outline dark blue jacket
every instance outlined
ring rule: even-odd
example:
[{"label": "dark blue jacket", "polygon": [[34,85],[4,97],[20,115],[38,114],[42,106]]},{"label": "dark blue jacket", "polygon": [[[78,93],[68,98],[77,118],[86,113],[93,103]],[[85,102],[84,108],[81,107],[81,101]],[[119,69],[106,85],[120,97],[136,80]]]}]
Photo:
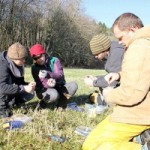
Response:
[{"label": "dark blue jacket", "polygon": [[27,85],[28,83],[24,81],[23,70],[25,69],[22,67],[17,67],[7,56],[7,51],[3,51],[5,52],[0,53],[0,105],[4,105],[9,101],[8,98],[9,97],[16,95],[23,92],[23,85]]}]

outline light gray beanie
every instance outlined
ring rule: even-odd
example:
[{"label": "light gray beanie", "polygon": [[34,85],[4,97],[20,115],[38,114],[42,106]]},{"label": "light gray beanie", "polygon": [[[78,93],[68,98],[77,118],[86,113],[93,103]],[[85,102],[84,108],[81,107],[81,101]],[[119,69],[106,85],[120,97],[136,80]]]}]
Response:
[{"label": "light gray beanie", "polygon": [[20,59],[25,58],[28,54],[26,48],[23,46],[18,42],[17,42],[13,44],[8,48],[7,56],[11,59]]}]

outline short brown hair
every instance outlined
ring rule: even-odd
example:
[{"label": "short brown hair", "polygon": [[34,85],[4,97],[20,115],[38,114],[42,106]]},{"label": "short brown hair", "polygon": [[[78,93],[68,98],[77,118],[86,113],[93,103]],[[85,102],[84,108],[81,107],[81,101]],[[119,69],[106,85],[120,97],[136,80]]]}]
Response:
[{"label": "short brown hair", "polygon": [[112,29],[112,30],[115,28],[113,27],[117,25],[119,29],[123,31],[128,29],[132,27],[136,27],[141,28],[144,26],[140,18],[134,14],[132,13],[131,13],[127,12],[129,13],[124,13],[117,18],[113,24]]}]

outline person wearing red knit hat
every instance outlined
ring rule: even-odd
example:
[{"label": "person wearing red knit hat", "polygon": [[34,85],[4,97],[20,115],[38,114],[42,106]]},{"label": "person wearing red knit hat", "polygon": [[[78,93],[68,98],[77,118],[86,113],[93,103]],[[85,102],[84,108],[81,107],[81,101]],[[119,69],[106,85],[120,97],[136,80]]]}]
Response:
[{"label": "person wearing red knit hat", "polygon": [[40,105],[42,109],[43,108],[47,107],[47,104],[57,102],[57,106],[65,108],[67,105],[67,100],[71,98],[76,92],[78,88],[77,84],[73,81],[69,83],[66,83],[62,65],[60,61],[57,57],[48,56],[48,55],[45,51],[45,50],[41,44],[34,44],[30,49],[30,54],[33,60],[33,64],[31,68],[32,75],[36,83],[36,93],[38,98],[41,99]]},{"label": "person wearing red knit hat", "polygon": [[42,45],[38,44],[35,44],[35,45],[31,47],[30,52],[31,57],[33,58],[37,56],[38,55],[45,54],[45,50],[43,49]]}]

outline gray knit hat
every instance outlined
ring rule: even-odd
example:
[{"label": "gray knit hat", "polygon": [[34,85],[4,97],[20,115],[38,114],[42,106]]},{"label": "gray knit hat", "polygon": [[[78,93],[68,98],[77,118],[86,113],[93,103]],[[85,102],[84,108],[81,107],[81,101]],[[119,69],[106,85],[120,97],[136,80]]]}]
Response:
[{"label": "gray knit hat", "polygon": [[20,59],[25,58],[28,54],[26,48],[23,46],[18,42],[17,42],[13,44],[8,48],[7,56],[11,59]]},{"label": "gray knit hat", "polygon": [[103,34],[99,34],[99,35],[94,36],[90,42],[90,46],[92,54],[95,55],[100,53],[109,49],[111,44],[111,41],[107,36]]}]

